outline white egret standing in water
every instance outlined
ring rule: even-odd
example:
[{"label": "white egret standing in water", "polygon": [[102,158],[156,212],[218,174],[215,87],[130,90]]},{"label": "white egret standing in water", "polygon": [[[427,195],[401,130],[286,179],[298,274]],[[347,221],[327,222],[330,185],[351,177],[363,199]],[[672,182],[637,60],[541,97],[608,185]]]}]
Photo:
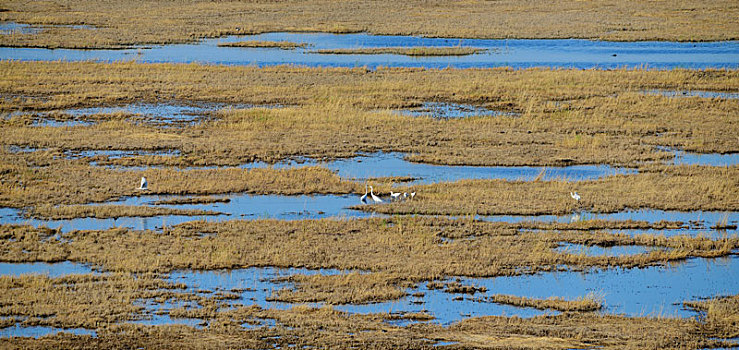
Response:
[{"label": "white egret standing in water", "polygon": [[362,197],[361,195],[360,201],[365,204],[369,203],[368,202],[367,198],[368,194],[367,189],[367,184],[365,184],[365,193]]},{"label": "white egret standing in water", "polygon": [[374,187],[370,186],[370,193],[371,197],[375,203],[382,203],[383,201],[380,197],[376,196],[373,192],[373,188]]},{"label": "white egret standing in water", "polygon": [[570,196],[574,199],[579,202],[581,198],[579,194],[576,192],[570,192]]},{"label": "white egret standing in water", "polygon": [[142,190],[147,190],[148,188],[148,183],[146,178],[144,177],[142,177],[139,189]]},{"label": "white egret standing in water", "polygon": [[399,200],[401,193],[396,193],[391,190],[390,192],[391,198],[391,200],[395,201]]}]

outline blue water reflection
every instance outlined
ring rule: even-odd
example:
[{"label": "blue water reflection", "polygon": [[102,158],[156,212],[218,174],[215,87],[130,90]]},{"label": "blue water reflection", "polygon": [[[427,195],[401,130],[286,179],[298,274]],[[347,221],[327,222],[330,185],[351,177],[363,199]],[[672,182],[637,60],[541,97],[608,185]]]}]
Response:
[{"label": "blue water reflection", "polygon": [[[135,60],[141,62],[166,62],[269,66],[274,65],[336,66],[349,67],[364,66],[374,68],[379,66],[440,68],[453,67],[459,68],[508,66],[518,68],[546,66],[588,69],[592,68],[607,69],[625,67],[645,67],[661,69],[684,68],[700,69],[705,68],[736,68],[739,64],[739,43],[735,41],[694,43],[660,42],[611,42],[574,39],[534,40],[522,39],[506,40],[429,38],[406,36],[381,36],[364,34],[290,33],[267,33],[258,35],[236,36],[204,40],[198,43],[157,46],[149,49],[139,48],[124,50],[90,50],[19,48],[0,48],[0,57],[5,59],[26,60],[67,60],[71,61],[92,60],[112,61],[119,60]],[[336,55],[312,53],[313,50],[343,48],[406,47],[422,46],[445,47],[458,46],[485,48],[486,52],[465,56],[412,57],[399,55]],[[243,40],[289,41],[308,44],[306,48],[291,50],[282,50],[274,48],[249,48],[217,47],[218,42],[233,42]]]}]

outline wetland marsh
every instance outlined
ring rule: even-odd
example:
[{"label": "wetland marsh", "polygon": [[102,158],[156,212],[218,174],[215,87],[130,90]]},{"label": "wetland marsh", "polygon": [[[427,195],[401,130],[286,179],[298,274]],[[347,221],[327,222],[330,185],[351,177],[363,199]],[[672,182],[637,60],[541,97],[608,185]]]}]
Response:
[{"label": "wetland marsh", "polygon": [[[693,2],[622,4],[563,2],[556,9],[544,3],[495,2],[400,4],[373,2],[367,15],[358,15],[368,2],[300,2],[276,3],[198,2],[175,4],[142,1],[142,17],[124,20],[120,16],[134,4],[54,1],[32,4],[0,3],[0,347],[15,348],[433,348],[737,348],[739,276],[739,66],[734,4]],[[590,14],[574,28],[549,19],[552,12],[563,19],[585,11]],[[370,187],[380,201],[360,199]],[[525,12],[527,19],[528,26],[514,24]]]}]

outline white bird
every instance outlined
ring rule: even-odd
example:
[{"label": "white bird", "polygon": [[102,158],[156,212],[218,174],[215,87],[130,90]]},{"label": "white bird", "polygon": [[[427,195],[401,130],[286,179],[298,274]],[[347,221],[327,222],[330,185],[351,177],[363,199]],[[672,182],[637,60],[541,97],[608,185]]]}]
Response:
[{"label": "white bird", "polygon": [[579,202],[581,198],[579,194],[576,192],[570,192],[570,196],[574,199]]},{"label": "white bird", "polygon": [[405,192],[403,194],[403,199],[407,199],[408,198],[408,194],[409,193]]},{"label": "white bird", "polygon": [[390,191],[391,199],[391,200],[395,200],[395,201],[399,200],[399,198],[401,194],[401,193],[397,192],[399,193],[392,192],[392,190]]},{"label": "white bird", "polygon": [[375,203],[382,203],[383,201],[380,197],[376,196],[373,192],[373,188],[374,187],[370,186],[370,193],[371,197]]},{"label": "white bird", "polygon": [[146,178],[144,177],[142,177],[139,189],[142,190],[147,190],[148,188],[148,183]]},{"label": "white bird", "polygon": [[417,192],[411,192],[410,195],[411,200],[415,197],[416,193]]},{"label": "white bird", "polygon": [[360,201],[365,204],[369,203],[368,202],[367,198],[368,194],[367,189],[367,185],[365,185],[365,193],[362,197],[361,195]]}]

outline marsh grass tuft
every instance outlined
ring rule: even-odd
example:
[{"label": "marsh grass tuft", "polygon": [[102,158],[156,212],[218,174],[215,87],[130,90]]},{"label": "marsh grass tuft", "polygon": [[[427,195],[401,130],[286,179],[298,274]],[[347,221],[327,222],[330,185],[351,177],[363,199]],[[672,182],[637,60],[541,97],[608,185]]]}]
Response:
[{"label": "marsh grass tuft", "polygon": [[217,44],[220,47],[231,47],[254,48],[277,48],[287,50],[292,50],[298,48],[303,48],[307,45],[303,43],[297,43],[286,41],[239,41],[237,42],[221,42]]},{"label": "marsh grass tuft", "polygon": [[595,311],[603,308],[603,301],[589,295],[575,300],[568,300],[558,297],[553,297],[545,299],[540,299],[499,294],[484,297],[485,301],[522,307],[532,307],[538,309],[551,309],[566,312],[579,311],[577,312]]},{"label": "marsh grass tuft", "polygon": [[384,47],[380,48],[366,48],[344,49],[324,49],[312,51],[310,53],[344,55],[370,55],[389,54],[411,56],[463,56],[486,52],[486,49],[467,47]]},{"label": "marsh grass tuft", "polygon": [[174,215],[193,216],[224,215],[226,214],[214,211],[193,209],[183,209],[161,208],[146,206],[101,205],[72,205],[62,206],[42,205],[34,207],[30,214],[31,216],[44,219],[58,220],[89,217],[98,219],[126,217],[145,217]]}]

